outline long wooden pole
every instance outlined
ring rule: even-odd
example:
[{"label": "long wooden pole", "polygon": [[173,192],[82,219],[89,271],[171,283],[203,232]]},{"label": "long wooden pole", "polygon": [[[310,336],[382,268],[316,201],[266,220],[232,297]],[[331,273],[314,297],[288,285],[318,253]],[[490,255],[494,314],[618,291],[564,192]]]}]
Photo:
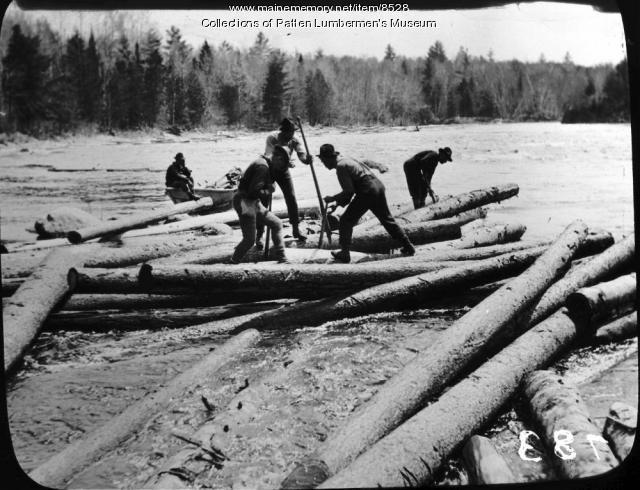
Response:
[{"label": "long wooden pole", "polygon": [[190,387],[201,383],[236,355],[259,340],[260,334],[254,330],[247,330],[226,342],[202,360],[174,378],[164,387],[140,400],[83,439],[74,443],[32,471],[28,477],[46,487],[59,488],[65,486],[74,475],[126,440],[135,431],[155,414],[161,411],[172,399],[176,399]]},{"label": "long wooden pole", "polygon": [[[322,217],[322,225],[321,227],[318,245],[319,249],[322,246],[323,234],[326,231],[328,243],[331,243],[331,232],[327,218],[326,208],[322,197],[317,178],[313,164],[313,162],[309,162],[309,166],[311,170],[317,195]],[[302,126],[301,119],[298,117],[296,118],[302,139],[305,146],[305,150],[308,156],[311,156]]]},{"label": "long wooden pole", "polygon": [[117,234],[135,228],[154,223],[172,215],[211,208],[214,205],[212,199],[208,197],[193,201],[177,204],[170,208],[153,211],[142,214],[103,223],[99,225],[83,228],[69,232],[67,236],[69,242],[75,244],[106,235]]}]

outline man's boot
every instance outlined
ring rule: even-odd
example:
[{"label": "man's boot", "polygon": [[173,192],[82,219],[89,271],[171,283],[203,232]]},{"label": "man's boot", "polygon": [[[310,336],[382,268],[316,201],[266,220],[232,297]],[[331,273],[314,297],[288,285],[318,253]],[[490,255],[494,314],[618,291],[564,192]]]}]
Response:
[{"label": "man's boot", "polygon": [[282,264],[286,264],[290,263],[285,254],[284,250],[276,252],[276,257],[277,263]]},{"label": "man's boot", "polygon": [[403,247],[401,248],[401,252],[402,254],[407,256],[411,256],[415,255],[415,249],[413,245],[408,238],[409,237],[405,237],[402,241]]},{"label": "man's boot", "polygon": [[299,241],[303,241],[303,242],[307,240],[307,236],[299,230],[299,228],[297,224],[293,225],[292,226],[292,236]]},{"label": "man's boot", "polygon": [[343,250],[345,249],[338,251],[331,251],[331,253],[335,260],[341,262],[345,263],[349,263],[350,261],[350,251],[348,250]]}]

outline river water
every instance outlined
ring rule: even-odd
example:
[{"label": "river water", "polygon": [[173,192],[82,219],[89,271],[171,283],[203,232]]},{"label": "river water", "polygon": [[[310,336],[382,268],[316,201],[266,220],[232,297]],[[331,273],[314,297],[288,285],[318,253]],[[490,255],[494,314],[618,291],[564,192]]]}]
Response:
[{"label": "river water", "polygon": [[[259,343],[242,354],[192,395],[174,401],[120,447],[75,477],[71,488],[143,488],[171,454],[185,447],[183,442],[169,435],[174,428],[191,434],[237,405],[237,391],[248,379],[251,386],[261,386],[262,402],[250,420],[242,425],[224,450],[230,458],[222,468],[199,471],[192,485],[226,488],[275,488],[298,459],[309,453],[357,407],[371,397],[382,383],[479,300],[476,296],[437,299],[414,312],[382,314],[311,329],[265,332]],[[478,124],[364,130],[310,129],[306,134],[314,154],[322,143],[333,143],[340,152],[389,164],[391,170],[382,176],[391,204],[409,200],[401,162],[420,150],[451,146],[454,161],[438,167],[432,185],[443,196],[513,181],[521,187],[519,196],[488,208],[490,220],[524,223],[527,239],[554,238],[569,222],[580,217],[591,227],[609,230],[617,240],[633,231],[630,125],[563,125],[556,123],[520,124]],[[60,331],[43,333],[26,357],[25,368],[9,381],[7,399],[13,444],[18,461],[27,472],[93,430],[206,355],[228,337],[197,326],[180,329],[96,332]],[[183,152],[197,181],[215,181],[233,166],[245,167],[262,150],[266,134],[190,134],[178,137],[162,135],[80,138],[50,142],[34,142],[0,148],[0,232],[6,241],[34,239],[26,229],[56,206],[74,205],[104,219],[132,214],[168,203],[163,193],[164,171],[177,151]],[[557,369],[565,373],[580,370],[587,402],[601,428],[608,404],[617,400],[637,404],[637,341],[633,339],[603,348],[583,349],[560,360]],[[516,404],[486,431],[525,482],[554,476],[547,467],[524,467],[517,456],[518,430],[525,426]],[[308,169],[300,163],[292,171],[299,200],[316,196]],[[318,161],[316,167],[323,194],[338,192],[337,178]],[[458,460],[453,459],[440,479],[444,482],[466,482]],[[631,374],[591,379],[588,374],[626,359],[617,372]],[[298,359],[287,376],[277,375],[291,359]],[[204,408],[202,395],[216,408],[212,413]]]}]

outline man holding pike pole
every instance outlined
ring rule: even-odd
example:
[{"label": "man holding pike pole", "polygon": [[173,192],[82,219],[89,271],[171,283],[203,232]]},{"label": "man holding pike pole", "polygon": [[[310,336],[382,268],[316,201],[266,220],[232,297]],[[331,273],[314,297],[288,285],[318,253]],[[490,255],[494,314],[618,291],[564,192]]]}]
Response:
[{"label": "man holding pike pole", "polygon": [[338,180],[343,191],[333,196],[325,196],[324,200],[327,204],[335,202],[337,206],[348,206],[340,218],[339,231],[339,242],[342,250],[331,252],[335,259],[342,262],[350,263],[350,251],[353,228],[368,209],[376,216],[382,225],[392,237],[397,240],[402,247],[401,252],[406,255],[415,255],[415,249],[404,231],[397,223],[391,214],[387,203],[384,185],[373,173],[370,167],[362,162],[346,156],[341,156],[331,144],[324,144],[320,147],[319,158],[328,170],[336,169]]},{"label": "man holding pike pole", "polygon": [[[279,146],[287,152],[288,158],[287,165],[282,169],[273,171],[273,178],[280,188],[283,194],[286,204],[293,237],[298,240],[305,241],[307,236],[299,230],[299,223],[298,206],[296,198],[292,178],[289,169],[295,166],[291,160],[292,154],[295,151],[300,161],[306,164],[311,164],[313,160],[312,156],[305,151],[300,142],[294,135],[296,128],[293,122],[288,118],[284,118],[280,124],[279,131],[274,132],[269,135],[266,140],[266,146],[264,154],[267,158],[271,158],[275,148]],[[261,239],[264,229],[263,225],[258,227],[256,245],[259,249],[264,248]]]}]

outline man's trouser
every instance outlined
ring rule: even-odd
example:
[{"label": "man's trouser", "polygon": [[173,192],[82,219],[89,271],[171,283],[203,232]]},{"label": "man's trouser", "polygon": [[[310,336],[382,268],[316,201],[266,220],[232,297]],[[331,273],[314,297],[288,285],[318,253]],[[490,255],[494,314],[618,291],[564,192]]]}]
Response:
[{"label": "man's trouser", "polygon": [[171,187],[180,189],[187,193],[190,197],[194,198],[194,192],[193,185],[188,182],[184,181],[175,181],[168,184],[167,187]]},{"label": "man's trouser", "polygon": [[387,203],[384,186],[377,178],[373,177],[367,181],[367,189],[363,192],[357,193],[340,218],[339,231],[339,242],[343,250],[350,250],[353,228],[368,209],[376,216],[387,232],[403,246],[409,243],[408,237],[404,231],[397,223],[391,214]]},{"label": "man's trouser", "polygon": [[[283,194],[287,207],[289,222],[292,228],[292,234],[297,238],[299,227],[299,211],[295,194],[292,177],[288,169],[282,172],[272,171],[273,178],[280,188]],[[258,224],[257,236],[258,238],[262,237],[265,226]]]},{"label": "man's trouser", "polygon": [[412,167],[405,164],[404,169],[406,179],[409,192],[412,198],[415,210],[425,206],[426,197],[428,196],[428,188],[424,179],[424,177],[420,171]]},{"label": "man's trouser", "polygon": [[232,260],[238,263],[256,242],[256,237],[257,223],[262,226],[266,225],[270,228],[273,241],[275,254],[278,259],[284,257],[284,244],[282,236],[282,223],[279,218],[265,208],[263,204],[257,199],[250,199],[241,197],[237,192],[233,198],[233,206],[239,217],[240,225],[243,237],[242,241],[235,247]]}]

